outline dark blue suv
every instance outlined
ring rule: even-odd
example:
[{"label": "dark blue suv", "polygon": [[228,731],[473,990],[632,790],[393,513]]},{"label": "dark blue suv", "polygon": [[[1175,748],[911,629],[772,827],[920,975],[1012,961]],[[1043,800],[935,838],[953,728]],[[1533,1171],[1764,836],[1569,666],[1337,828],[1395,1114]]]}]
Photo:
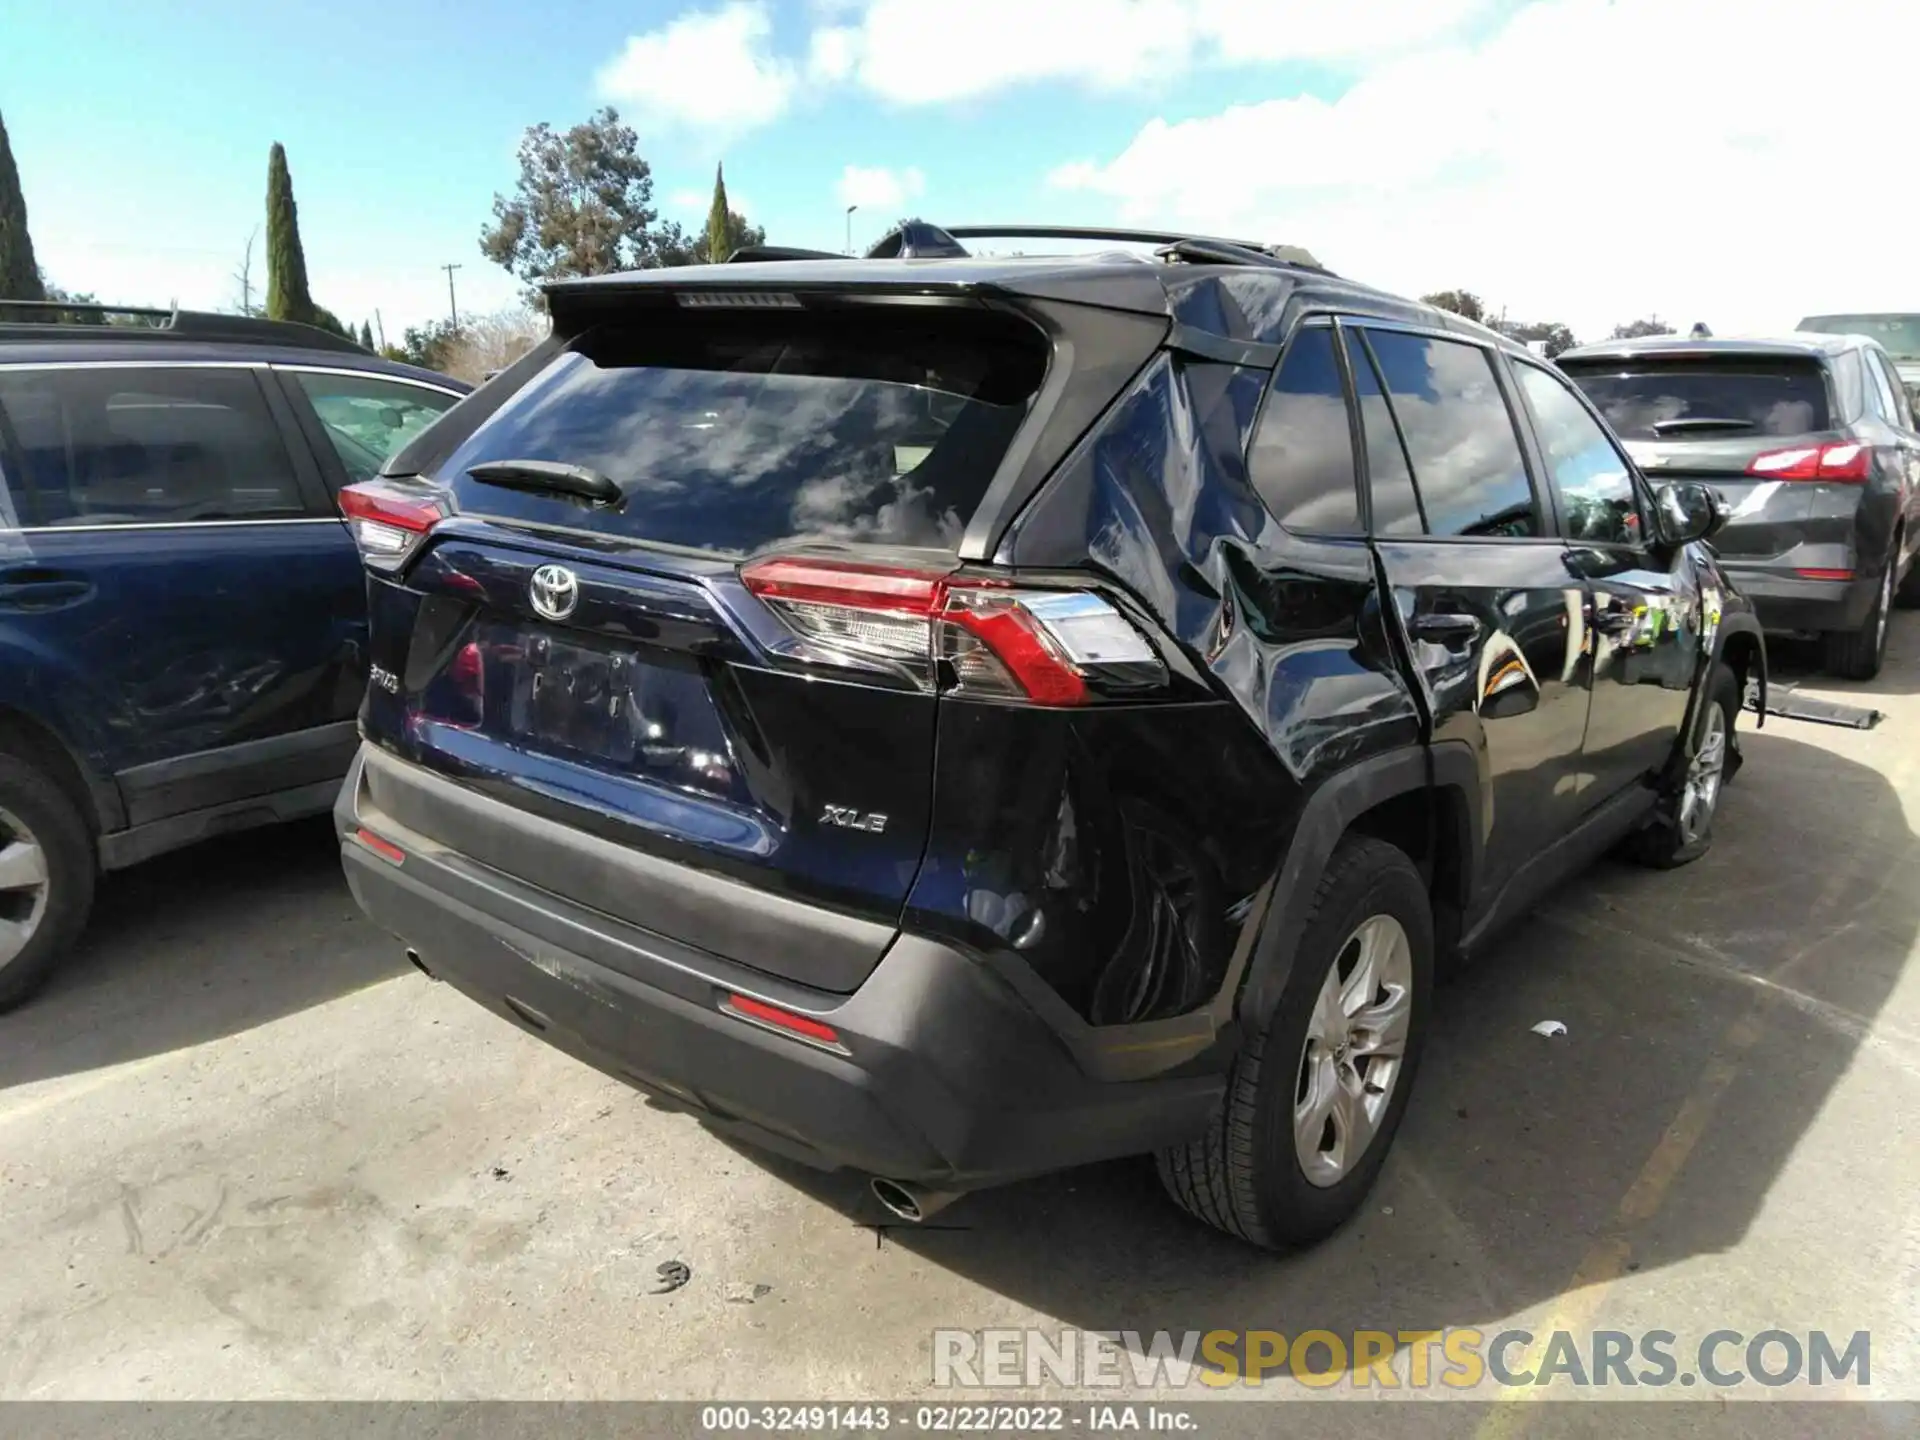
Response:
[{"label": "dark blue suv", "polygon": [[19,323],[33,308],[0,305],[0,489],[0,1010],[25,1000],[84,927],[98,870],[119,868],[211,835],[327,810],[357,746],[354,720],[368,674],[363,570],[334,503],[340,486],[374,475],[392,450],[456,403],[468,387],[446,377],[388,362],[314,328],[224,316],[129,312],[140,325]]}]

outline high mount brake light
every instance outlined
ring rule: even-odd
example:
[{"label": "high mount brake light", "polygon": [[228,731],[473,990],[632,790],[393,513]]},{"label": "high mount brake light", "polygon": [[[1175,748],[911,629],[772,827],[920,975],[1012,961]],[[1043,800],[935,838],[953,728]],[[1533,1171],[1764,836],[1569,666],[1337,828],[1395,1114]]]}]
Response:
[{"label": "high mount brake light", "polygon": [[938,688],[941,661],[951,668],[951,688],[962,693],[1003,696],[1051,706],[1079,705],[1091,698],[1091,686],[1133,689],[1165,683],[1167,671],[1148,640],[1108,601],[1088,591],[1031,589],[856,562],[776,556],[747,564],[741,579],[820,660],[890,669],[928,690]]},{"label": "high mount brake light", "polygon": [[376,570],[395,570],[412,555],[426,535],[447,513],[429,491],[388,481],[375,480],[343,486],[338,496],[338,504],[365,564]]},{"label": "high mount brake light", "polygon": [[1746,469],[1749,475],[1776,480],[1857,483],[1866,481],[1870,475],[1872,453],[1870,447],[1854,442],[1793,447],[1765,452],[1755,457]]}]

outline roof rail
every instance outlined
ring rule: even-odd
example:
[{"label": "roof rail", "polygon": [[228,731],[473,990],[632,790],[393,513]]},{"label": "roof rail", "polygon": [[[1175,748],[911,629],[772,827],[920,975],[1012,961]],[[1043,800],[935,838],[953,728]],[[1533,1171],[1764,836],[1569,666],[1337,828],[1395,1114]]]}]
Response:
[{"label": "roof rail", "polygon": [[727,263],[746,263],[768,261],[825,260],[847,258],[841,254],[810,249],[762,244],[740,247],[729,256]]},{"label": "roof rail", "polygon": [[1078,239],[1154,245],[1181,258],[1213,260],[1228,263],[1279,265],[1332,274],[1303,248],[1171,231],[1125,228],[1017,224],[1013,225],[967,225],[947,227],[946,233],[956,239],[1007,238]]},{"label": "roof rail", "polygon": [[[368,354],[358,343],[313,325],[248,316],[82,302],[0,300],[0,332],[20,338],[88,340],[126,340],[191,339]],[[109,324],[108,316],[136,317],[141,324]],[[98,317],[90,321],[77,316]]]}]

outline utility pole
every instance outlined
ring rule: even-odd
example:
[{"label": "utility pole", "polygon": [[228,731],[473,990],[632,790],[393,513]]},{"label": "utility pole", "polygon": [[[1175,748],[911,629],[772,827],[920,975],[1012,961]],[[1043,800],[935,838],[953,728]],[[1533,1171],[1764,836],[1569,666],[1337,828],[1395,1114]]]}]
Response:
[{"label": "utility pole", "polygon": [[376,322],[376,330],[378,337],[380,349],[384,352],[387,347],[387,342],[384,331],[384,326],[380,311],[377,307],[375,312]]},{"label": "utility pole", "polygon": [[851,236],[851,226],[853,213],[860,207],[856,204],[851,204],[846,207],[846,253],[850,258],[853,254],[853,248]]},{"label": "utility pole", "polygon": [[455,296],[453,272],[463,266],[457,263],[450,263],[440,267],[447,272],[449,291],[450,320],[453,331],[457,331],[458,327],[457,307],[455,303]]}]

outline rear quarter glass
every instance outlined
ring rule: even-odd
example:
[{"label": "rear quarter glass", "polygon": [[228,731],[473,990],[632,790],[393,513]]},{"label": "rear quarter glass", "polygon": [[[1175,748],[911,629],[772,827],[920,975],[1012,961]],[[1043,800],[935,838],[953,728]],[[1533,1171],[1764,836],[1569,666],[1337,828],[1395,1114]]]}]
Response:
[{"label": "rear quarter glass", "polygon": [[[599,325],[572,340],[467,437],[438,469],[462,512],[557,525],[734,556],[805,541],[955,549],[1021,423],[1045,372],[1048,347],[1038,328],[995,312],[918,308],[891,315],[880,312],[698,312]],[[587,467],[613,479],[623,498],[610,506],[482,484],[468,474],[478,463],[535,459]]]},{"label": "rear quarter glass", "polygon": [[1674,440],[1752,436],[1791,437],[1827,430],[1832,425],[1826,371],[1817,359],[1730,356],[1724,359],[1650,359],[1642,357],[1565,365],[1566,373],[1586,393],[1622,440]]}]

